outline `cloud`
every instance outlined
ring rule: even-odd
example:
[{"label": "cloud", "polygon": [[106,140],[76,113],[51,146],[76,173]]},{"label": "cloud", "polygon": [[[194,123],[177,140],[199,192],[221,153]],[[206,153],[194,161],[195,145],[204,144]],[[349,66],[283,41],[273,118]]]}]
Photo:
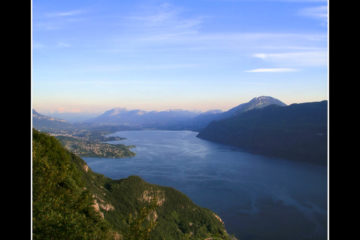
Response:
[{"label": "cloud", "polygon": [[318,7],[305,8],[300,10],[299,13],[301,15],[310,17],[319,18],[327,18],[328,14],[328,11],[327,6],[316,6]]},{"label": "cloud", "polygon": [[286,72],[293,72],[298,71],[297,69],[289,68],[257,68],[259,69],[254,69],[245,71],[245,72],[260,73],[269,72],[273,73]]},{"label": "cloud", "polygon": [[191,28],[180,30],[173,30],[169,25],[169,29],[166,28],[151,32],[144,31],[130,34],[119,37],[115,37],[112,41],[111,45],[107,45],[107,47],[99,50],[101,51],[117,53],[121,52],[138,51],[152,52],[163,51],[198,51],[196,52],[205,51],[209,53],[212,51],[236,51],[243,55],[256,51],[283,51],[287,48],[287,51],[295,51],[304,50],[309,51],[318,49],[326,44],[327,38],[325,34],[311,33],[282,33],[260,32],[219,32],[207,33]]},{"label": "cloud", "polygon": [[49,12],[41,14],[37,13],[36,15],[34,12],[34,18],[33,22],[34,30],[58,30],[75,23],[84,21],[84,17],[79,15],[82,15],[88,11],[82,10],[71,10],[69,11],[53,12]]},{"label": "cloud", "polygon": [[[285,33],[257,32],[227,32],[207,33],[203,33],[194,30],[180,33],[187,33],[178,38],[180,34],[175,35],[168,32],[164,32],[161,34],[155,34],[146,38],[141,38],[144,40],[157,40],[161,39],[165,40],[182,41],[192,42],[217,41],[223,41],[236,42],[249,41],[247,42],[256,41],[264,41],[263,44],[267,41],[273,41],[285,43],[294,42],[300,43],[305,41],[310,42],[316,42],[323,41],[327,38],[322,34],[307,34]],[[162,37],[160,36],[168,36],[168,38]]]},{"label": "cloud", "polygon": [[50,18],[59,17],[67,17],[79,15],[85,12],[82,10],[72,10],[70,11],[56,12],[46,13],[45,16]]},{"label": "cloud", "polygon": [[200,66],[197,64],[185,64],[179,63],[181,64],[174,63],[176,64],[156,64],[136,65],[97,65],[85,70],[87,71],[94,72],[112,72],[131,71],[151,71],[166,70],[185,69],[194,68]]},{"label": "cloud", "polygon": [[323,26],[327,26],[328,20],[328,7],[326,6],[319,6],[315,7],[301,9],[298,13],[301,17],[302,16],[315,19],[320,20],[320,24]]},{"label": "cloud", "polygon": [[311,66],[309,67],[316,66],[326,66],[328,62],[327,54],[326,50],[321,50],[316,51],[297,52],[277,53],[257,53],[253,55],[253,57],[258,58],[270,63],[283,66]]},{"label": "cloud", "polygon": [[150,40],[157,40],[158,38],[163,39],[172,38],[172,36],[177,36],[197,32],[203,22],[204,17],[200,16],[193,17],[185,16],[187,12],[180,8],[167,3],[152,7],[148,7],[138,11],[134,14],[127,16],[123,17],[123,21],[120,25],[124,26],[135,31],[137,30],[143,37],[143,39]]},{"label": "cloud", "polygon": [[60,48],[66,48],[71,47],[71,45],[67,43],[63,42],[58,42],[56,46]]},{"label": "cloud", "polygon": [[293,51],[303,49],[312,49],[322,47],[327,41],[327,36],[323,33],[309,33],[303,32],[299,33],[295,28],[293,32],[253,32],[229,31],[223,30],[207,31],[208,27],[207,20],[211,19],[210,15],[199,14],[194,15],[192,11],[168,3],[160,5],[152,6],[147,5],[137,9],[127,15],[121,17],[121,21],[116,22],[117,31],[111,37],[103,48],[96,50],[98,51],[114,53],[143,52],[172,52],[182,54],[186,52],[203,51],[208,53],[222,51],[236,51],[244,55],[248,55],[252,52],[257,51],[282,50]]}]

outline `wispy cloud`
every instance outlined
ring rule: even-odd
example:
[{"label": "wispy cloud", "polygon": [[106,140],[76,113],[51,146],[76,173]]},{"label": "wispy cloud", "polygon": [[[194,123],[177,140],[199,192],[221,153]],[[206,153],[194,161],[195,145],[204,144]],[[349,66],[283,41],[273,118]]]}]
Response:
[{"label": "wispy cloud", "polygon": [[328,62],[326,49],[321,51],[298,52],[276,53],[258,53],[253,55],[253,57],[261,59],[267,62],[269,62],[277,65],[288,66],[326,66]]},{"label": "wispy cloud", "polygon": [[[174,34],[163,32],[160,34],[146,35],[148,36],[140,39],[145,40],[154,41],[165,40],[177,42],[181,41],[194,42],[200,42],[205,43],[209,41],[218,41],[240,43],[246,41],[246,42],[259,41],[275,41],[284,43],[288,42],[288,43],[309,41],[313,42],[317,42],[326,40],[326,36],[322,34],[308,34],[286,33],[257,32],[229,32],[207,33],[202,33],[194,30],[192,31],[182,32],[181,36]],[[269,44],[267,45],[272,45],[272,42]]]},{"label": "wispy cloud", "polygon": [[46,13],[45,16],[50,18],[59,17],[65,17],[76,16],[84,13],[86,11],[82,10],[70,10],[70,11],[54,12]]},{"label": "wispy cloud", "polygon": [[62,42],[58,42],[56,46],[60,48],[67,48],[72,46],[68,43]]},{"label": "wispy cloud", "polygon": [[328,14],[328,10],[327,6],[316,6],[318,7],[305,8],[300,10],[299,13],[301,15],[309,17],[318,18],[322,19],[327,18]]},{"label": "wispy cloud", "polygon": [[260,73],[268,72],[273,73],[289,72],[293,72],[298,71],[297,69],[289,68],[256,68],[258,69],[254,69],[245,71],[245,72]]},{"label": "wispy cloud", "polygon": [[108,44],[97,51],[116,53],[137,52],[141,51],[146,52],[150,52],[160,51],[164,52],[175,51],[187,51],[198,52],[205,51],[209,53],[217,51],[236,51],[242,54],[248,54],[255,51],[283,50],[294,51],[301,49],[316,49],[326,44],[327,40],[326,34],[313,32],[312,33],[300,32],[280,32],[282,31],[273,32],[270,30],[267,32],[245,32],[232,30],[224,31],[217,29],[214,31],[206,31],[209,27],[211,16],[198,14],[194,15],[192,11],[170,4],[161,4],[163,5],[149,6],[139,8],[127,15],[121,17],[121,21],[117,21],[115,34],[108,39]]},{"label": "wispy cloud", "polygon": [[328,21],[328,7],[326,6],[318,6],[316,7],[306,8],[302,9],[297,13],[301,16],[302,16],[319,20],[321,25],[324,26],[326,26]]},{"label": "wispy cloud", "polygon": [[82,10],[78,9],[80,10],[59,11],[55,12],[47,12],[40,14],[36,14],[37,17],[33,19],[33,26],[35,27],[34,30],[57,30],[62,29],[68,26],[77,22],[81,22],[85,19],[83,15],[88,11],[86,10]]},{"label": "wispy cloud", "polygon": [[181,8],[177,7],[167,3],[166,3],[153,7],[151,7],[140,10],[132,15],[127,16],[123,18],[123,24],[135,29],[139,29],[146,34],[159,35],[166,33],[170,35],[178,35],[183,32],[192,32],[197,31],[200,26],[203,22],[203,17],[199,16],[193,17],[185,17],[184,15],[185,11]]},{"label": "wispy cloud", "polygon": [[93,66],[89,69],[85,69],[86,71],[95,72],[110,72],[131,71],[147,71],[168,70],[183,69],[194,68],[200,66],[197,64],[184,64],[178,63],[180,64],[149,64],[138,66],[140,65],[101,65]]},{"label": "wispy cloud", "polygon": [[317,49],[326,43],[326,35],[314,33],[309,34],[305,33],[282,33],[260,32],[217,32],[207,33],[190,28],[176,31],[170,27],[161,30],[149,32],[144,31],[119,37],[113,40],[111,47],[100,51],[119,52],[127,52],[131,49],[136,51],[143,49],[146,51],[190,51],[196,52],[205,51],[209,52],[222,50],[227,51],[238,51],[244,54],[255,51],[284,50],[292,51]]}]

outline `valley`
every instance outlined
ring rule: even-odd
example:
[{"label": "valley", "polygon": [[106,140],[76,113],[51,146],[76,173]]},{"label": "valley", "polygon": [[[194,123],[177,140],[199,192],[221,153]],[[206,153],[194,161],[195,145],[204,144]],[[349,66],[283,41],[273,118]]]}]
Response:
[{"label": "valley", "polygon": [[45,239],[124,240],[196,239],[212,239],[237,240],[228,234],[220,218],[213,211],[198,206],[182,193],[172,188],[148,183],[138,176],[130,176],[120,179],[111,179],[101,174],[93,172],[85,161],[62,147],[58,139],[33,129],[33,211],[32,217],[33,227],[33,239]]},{"label": "valley", "polygon": [[[156,220],[147,224],[155,240],[169,234],[176,239],[200,239],[194,236],[211,236],[215,239],[242,239],[285,240],[290,239],[326,240],[327,214],[327,144],[327,101],[286,105],[279,100],[271,97],[259,96],[226,111],[211,110],[203,113],[192,113],[182,110],[177,111],[149,112],[137,110],[111,109],[98,117],[82,122],[72,123],[37,113],[33,114],[34,128],[52,136],[77,159],[83,158],[79,168],[86,172],[85,178],[88,183],[87,188],[92,189],[96,208],[110,225],[112,230],[128,239],[142,239],[143,235],[131,235],[127,229],[137,226],[136,220],[129,216],[135,212],[150,220],[152,215]],[[155,215],[150,205],[148,210],[143,212],[135,199],[153,199],[149,194],[152,190],[164,192],[167,187],[179,190],[197,204],[211,211],[199,218],[187,211],[182,217],[179,210],[157,210]],[[171,205],[178,209],[183,207],[175,197]],[[128,184],[144,190],[135,193]],[[205,218],[208,222],[206,226],[200,224]]]},{"label": "valley", "polygon": [[[113,139],[106,136],[117,131],[156,129],[160,130],[187,130],[199,132],[198,137],[208,140],[237,147],[249,152],[293,160],[325,165],[327,161],[327,101],[287,105],[278,99],[268,96],[259,96],[226,111],[212,110],[200,113],[183,110],[154,111],[128,110],[124,108],[115,108],[107,111],[97,117],[81,122],[71,123],[34,112],[34,128],[47,132],[59,138],[65,144],[67,148],[83,156],[113,157],[132,156],[129,146],[122,145],[121,139]],[[117,147],[111,146],[105,142],[117,140]]]}]

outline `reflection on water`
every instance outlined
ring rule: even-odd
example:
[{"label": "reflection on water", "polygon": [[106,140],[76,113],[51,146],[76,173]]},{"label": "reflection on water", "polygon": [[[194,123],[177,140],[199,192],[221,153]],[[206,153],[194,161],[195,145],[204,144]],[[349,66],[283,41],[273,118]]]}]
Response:
[{"label": "reflection on water", "polygon": [[146,130],[142,131],[123,131],[111,134],[127,138],[120,143],[137,146],[132,150],[137,153],[134,158],[114,159],[84,158],[93,170],[114,179],[124,178],[130,175],[137,175],[151,183],[173,187],[181,191],[191,198],[196,204],[210,209],[217,213],[224,221],[228,232],[234,234],[242,240],[269,239],[279,240],[284,239],[326,239],[327,209],[327,171],[325,167],[271,158],[247,153],[235,148],[202,140],[196,137],[197,133],[189,131],[173,131]]}]

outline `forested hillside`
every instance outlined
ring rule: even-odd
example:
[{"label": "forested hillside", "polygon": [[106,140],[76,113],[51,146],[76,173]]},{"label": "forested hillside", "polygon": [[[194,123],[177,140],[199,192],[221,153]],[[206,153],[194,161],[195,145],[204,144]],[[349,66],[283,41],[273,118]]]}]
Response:
[{"label": "forested hillside", "polygon": [[82,159],[64,149],[56,138],[33,129],[33,239],[155,239],[230,239],[220,218],[211,211],[197,206],[186,196],[173,188],[160,186],[147,183],[137,176],[132,176],[126,179],[114,180],[93,172]]},{"label": "forested hillside", "polygon": [[230,145],[236,146],[248,151],[276,157],[284,158],[320,164],[326,164],[327,160],[327,101],[297,104],[293,104],[289,106],[281,106],[273,105],[260,109],[254,109],[226,119],[212,122],[203,130],[198,135],[198,137],[208,140]]}]

